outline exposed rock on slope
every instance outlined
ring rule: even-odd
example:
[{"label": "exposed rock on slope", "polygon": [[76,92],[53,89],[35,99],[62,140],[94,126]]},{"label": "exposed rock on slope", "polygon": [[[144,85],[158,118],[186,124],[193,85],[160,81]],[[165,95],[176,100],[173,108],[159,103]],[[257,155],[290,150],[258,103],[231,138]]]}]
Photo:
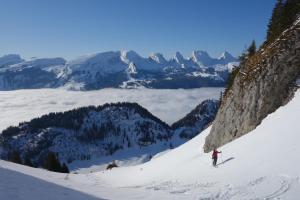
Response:
[{"label": "exposed rock on slope", "polygon": [[209,135],[207,136],[204,148],[205,152],[208,152],[214,148],[225,144],[243,135],[256,128],[267,115],[273,112],[287,101],[294,91],[296,79],[300,74],[300,20],[290,28],[283,32],[281,36],[276,41],[265,48],[258,51],[255,55],[251,57],[241,66],[232,86],[226,95],[221,105]]}]

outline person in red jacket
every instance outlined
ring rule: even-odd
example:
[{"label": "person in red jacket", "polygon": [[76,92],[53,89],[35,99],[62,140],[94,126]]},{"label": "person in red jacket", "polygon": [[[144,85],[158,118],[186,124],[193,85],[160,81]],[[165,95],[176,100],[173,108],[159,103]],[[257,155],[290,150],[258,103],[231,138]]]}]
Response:
[{"label": "person in red jacket", "polygon": [[221,150],[220,152],[215,149],[214,148],[212,156],[213,162],[213,166],[216,166],[217,162],[218,156],[219,153],[223,153],[222,152]]}]

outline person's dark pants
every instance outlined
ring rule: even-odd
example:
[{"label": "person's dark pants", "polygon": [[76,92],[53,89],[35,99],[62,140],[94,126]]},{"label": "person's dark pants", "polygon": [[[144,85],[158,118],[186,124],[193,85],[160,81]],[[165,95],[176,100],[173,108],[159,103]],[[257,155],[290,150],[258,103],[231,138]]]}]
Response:
[{"label": "person's dark pants", "polygon": [[217,162],[217,157],[214,157],[213,160],[213,166],[216,166]]}]

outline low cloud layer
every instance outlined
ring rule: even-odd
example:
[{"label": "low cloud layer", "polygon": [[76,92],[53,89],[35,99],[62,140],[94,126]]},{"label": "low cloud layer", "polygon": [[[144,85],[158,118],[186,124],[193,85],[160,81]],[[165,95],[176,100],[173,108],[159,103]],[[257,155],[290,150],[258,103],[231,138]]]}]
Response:
[{"label": "low cloud layer", "polygon": [[68,91],[61,89],[45,89],[31,90],[1,91],[0,94],[0,131],[12,125],[16,125],[20,122],[29,120],[36,117],[52,112],[64,111],[84,106],[93,105],[101,105],[105,103],[118,102],[136,102],[147,109],[153,114],[169,124],[173,123],[184,116],[205,99],[218,99],[222,88],[202,88],[196,89],[183,90],[185,89],[169,90],[137,89],[138,90],[112,89],[105,89],[94,91]]}]

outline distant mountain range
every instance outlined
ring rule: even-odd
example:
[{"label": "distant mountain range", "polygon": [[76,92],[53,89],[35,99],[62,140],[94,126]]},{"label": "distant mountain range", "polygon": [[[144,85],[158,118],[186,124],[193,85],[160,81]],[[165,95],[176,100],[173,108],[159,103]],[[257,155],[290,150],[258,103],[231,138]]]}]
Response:
[{"label": "distant mountain range", "polygon": [[227,52],[222,53],[219,58],[212,58],[206,51],[193,51],[191,57],[185,58],[178,52],[170,59],[165,59],[163,55],[159,53],[153,53],[147,59],[132,51],[109,51],[80,57],[76,59],[68,61],[62,58],[34,58],[30,60],[24,60],[19,55],[11,54],[0,57],[0,90],[7,90],[37,88],[55,88],[62,87],[74,90],[90,90],[110,87],[117,88],[134,88],[138,87],[157,88],[192,88],[205,87],[224,86],[229,73],[233,67],[239,64],[237,59]]}]

